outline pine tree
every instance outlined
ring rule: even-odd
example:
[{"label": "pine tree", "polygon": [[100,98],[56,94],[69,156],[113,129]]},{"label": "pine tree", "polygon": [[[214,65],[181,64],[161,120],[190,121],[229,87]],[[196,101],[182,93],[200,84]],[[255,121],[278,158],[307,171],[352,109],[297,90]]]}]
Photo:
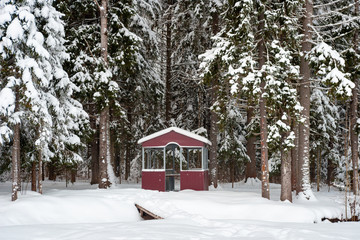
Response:
[{"label": "pine tree", "polygon": [[[321,1],[317,2],[315,6],[317,23],[315,26],[320,38],[335,49],[345,60],[344,71],[350,74],[348,78],[350,80],[355,84],[352,90],[352,97],[350,105],[350,128],[352,129],[350,133],[350,140],[353,175],[353,182],[359,183],[358,174],[358,147],[358,115],[357,111],[358,105],[358,99],[359,57],[358,49],[359,47],[358,35],[359,29],[359,2],[355,0],[354,1],[338,2]],[[353,190],[355,194],[358,192],[358,184],[353,184]]]},{"label": "pine tree", "polygon": [[319,192],[320,179],[323,173],[328,173],[330,165],[339,165],[339,159],[341,158],[341,154],[339,151],[339,140],[338,135],[340,122],[340,115],[337,107],[328,96],[321,88],[321,84],[315,83],[312,87],[311,103],[310,116],[311,129],[312,133],[310,137],[311,146],[310,155],[316,163],[317,177],[317,188]]},{"label": "pine tree", "polygon": [[[1,93],[6,94],[12,99],[6,107],[13,110],[1,113],[5,119],[5,123],[15,125],[13,145],[13,200],[16,200],[16,190],[18,184],[15,180],[18,175],[20,156],[20,124],[28,127],[27,132],[35,131],[33,146],[36,150],[39,166],[39,192],[42,192],[41,178],[42,161],[48,161],[56,155],[65,155],[70,160],[81,160],[75,151],[77,145],[82,145],[78,136],[79,125],[86,121],[87,116],[82,110],[82,106],[71,97],[76,88],[62,68],[62,64],[67,57],[64,47],[64,30],[61,15],[52,5],[53,1],[33,1],[29,0],[24,2],[8,1],[3,1],[2,6],[5,10],[5,21],[1,26],[3,27],[1,41],[1,71],[2,77],[5,81]],[[74,151],[68,152],[72,147]]]}]

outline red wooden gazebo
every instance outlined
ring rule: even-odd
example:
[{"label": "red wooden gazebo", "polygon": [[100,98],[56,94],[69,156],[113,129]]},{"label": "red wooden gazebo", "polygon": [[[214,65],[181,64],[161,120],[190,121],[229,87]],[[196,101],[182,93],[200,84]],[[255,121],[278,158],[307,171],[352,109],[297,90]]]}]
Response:
[{"label": "red wooden gazebo", "polygon": [[[206,138],[182,129],[174,127],[171,127],[150,135],[139,140],[138,143],[142,145],[142,188],[151,190],[168,191],[189,189],[198,190],[208,190],[208,152],[207,147],[212,143]],[[175,184],[175,180],[180,180],[180,188],[176,189]]]}]

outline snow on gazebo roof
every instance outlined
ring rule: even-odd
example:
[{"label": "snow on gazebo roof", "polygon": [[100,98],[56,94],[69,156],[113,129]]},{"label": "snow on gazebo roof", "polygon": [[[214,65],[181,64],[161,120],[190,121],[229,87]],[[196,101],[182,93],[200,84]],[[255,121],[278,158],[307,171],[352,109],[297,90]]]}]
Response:
[{"label": "snow on gazebo roof", "polygon": [[180,128],[174,127],[169,127],[169,128],[162,130],[140,139],[137,144],[141,144],[152,139],[159,137],[165,134],[169,133],[173,131],[177,133],[188,137],[199,141],[205,143],[209,145],[211,145],[211,142],[206,138],[196,134]]}]

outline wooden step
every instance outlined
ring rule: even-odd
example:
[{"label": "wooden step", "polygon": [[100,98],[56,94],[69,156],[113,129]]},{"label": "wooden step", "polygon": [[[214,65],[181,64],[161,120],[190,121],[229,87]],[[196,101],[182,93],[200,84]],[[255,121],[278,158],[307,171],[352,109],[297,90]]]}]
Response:
[{"label": "wooden step", "polygon": [[135,207],[138,209],[138,213],[139,212],[141,217],[145,220],[162,219],[163,219],[163,218],[153,213],[139,205],[135,203]]}]

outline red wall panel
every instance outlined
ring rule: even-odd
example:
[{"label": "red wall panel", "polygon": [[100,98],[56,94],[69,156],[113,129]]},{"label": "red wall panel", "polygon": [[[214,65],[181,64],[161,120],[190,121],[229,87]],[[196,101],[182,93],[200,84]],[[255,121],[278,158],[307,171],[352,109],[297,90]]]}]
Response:
[{"label": "red wall panel", "polygon": [[165,171],[152,171],[154,172],[148,171],[142,171],[142,189],[152,190],[165,191]]},{"label": "red wall panel", "polygon": [[203,171],[199,170],[201,171],[181,171],[180,174],[180,186],[181,190],[189,189],[196,190],[208,190],[208,172],[207,170]]}]

